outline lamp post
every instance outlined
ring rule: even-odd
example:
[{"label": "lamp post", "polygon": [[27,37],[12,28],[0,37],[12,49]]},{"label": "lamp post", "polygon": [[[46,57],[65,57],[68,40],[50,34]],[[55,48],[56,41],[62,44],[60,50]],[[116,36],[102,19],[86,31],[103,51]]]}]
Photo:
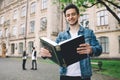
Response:
[{"label": "lamp post", "polygon": [[26,50],[26,45],[27,33],[27,26],[28,14],[28,0],[27,0],[26,5],[26,14],[25,27],[25,38],[24,36],[25,44],[25,48]]}]

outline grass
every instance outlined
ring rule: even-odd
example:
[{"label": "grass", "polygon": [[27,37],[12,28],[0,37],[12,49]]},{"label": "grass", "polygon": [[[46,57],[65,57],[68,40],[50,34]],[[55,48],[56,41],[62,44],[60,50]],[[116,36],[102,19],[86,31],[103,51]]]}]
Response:
[{"label": "grass", "polygon": [[[92,62],[95,62],[102,61],[102,70],[100,71],[98,71],[98,73],[109,76],[111,76],[111,77],[120,79],[120,60],[92,60]],[[50,63],[51,64],[55,64],[55,63],[48,59],[42,60],[44,59],[40,59],[40,62]],[[93,64],[92,67],[94,69],[98,69],[99,68],[98,65]]]},{"label": "grass", "polygon": [[48,63],[52,64],[56,64],[54,62],[48,59],[39,59],[40,62]]},{"label": "grass", "polygon": [[[92,60],[92,62],[95,62],[102,61],[103,65],[102,66],[102,70],[98,72],[101,74],[107,75],[112,77],[120,79],[120,60]],[[97,68],[98,68],[98,66],[93,64],[92,66],[94,68],[92,69]]]}]

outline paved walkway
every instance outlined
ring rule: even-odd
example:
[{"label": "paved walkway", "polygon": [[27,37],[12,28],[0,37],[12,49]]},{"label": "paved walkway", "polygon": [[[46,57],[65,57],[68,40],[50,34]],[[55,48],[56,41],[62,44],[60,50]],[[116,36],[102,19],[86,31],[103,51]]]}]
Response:
[{"label": "paved walkway", "polygon": [[[19,58],[0,58],[0,80],[59,80],[59,75],[58,71],[59,73],[58,68],[59,68],[56,64],[52,64],[41,62],[40,62],[38,58],[38,70],[30,70],[31,66],[31,62],[30,58],[28,61],[27,59],[27,66],[26,64],[27,70],[23,71],[21,65],[22,67],[21,63],[22,65],[22,60]],[[92,80],[119,80],[117,79],[116,79],[106,76],[98,74],[94,72],[92,78]]]}]

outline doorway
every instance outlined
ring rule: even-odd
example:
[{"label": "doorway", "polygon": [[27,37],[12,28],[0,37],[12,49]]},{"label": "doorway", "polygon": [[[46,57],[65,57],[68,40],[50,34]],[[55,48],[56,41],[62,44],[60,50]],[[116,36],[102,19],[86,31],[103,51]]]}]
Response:
[{"label": "doorway", "polygon": [[6,48],[6,44],[4,42],[2,45],[2,57],[6,57],[6,50],[7,52]]},{"label": "doorway", "polygon": [[15,50],[15,44],[13,44],[15,43],[11,44],[11,54],[14,54]]}]

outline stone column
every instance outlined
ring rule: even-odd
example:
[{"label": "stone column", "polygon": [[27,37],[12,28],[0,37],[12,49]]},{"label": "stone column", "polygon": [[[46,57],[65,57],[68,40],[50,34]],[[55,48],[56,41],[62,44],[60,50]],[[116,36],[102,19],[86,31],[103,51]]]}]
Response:
[{"label": "stone column", "polygon": [[59,4],[58,2],[54,3],[53,1],[55,0],[48,0],[48,5],[47,18],[48,19],[47,26],[47,37],[50,38],[53,36],[51,35],[56,35],[59,31],[59,27],[61,27],[60,24],[60,13],[61,15],[60,11],[59,7],[60,9]]}]

